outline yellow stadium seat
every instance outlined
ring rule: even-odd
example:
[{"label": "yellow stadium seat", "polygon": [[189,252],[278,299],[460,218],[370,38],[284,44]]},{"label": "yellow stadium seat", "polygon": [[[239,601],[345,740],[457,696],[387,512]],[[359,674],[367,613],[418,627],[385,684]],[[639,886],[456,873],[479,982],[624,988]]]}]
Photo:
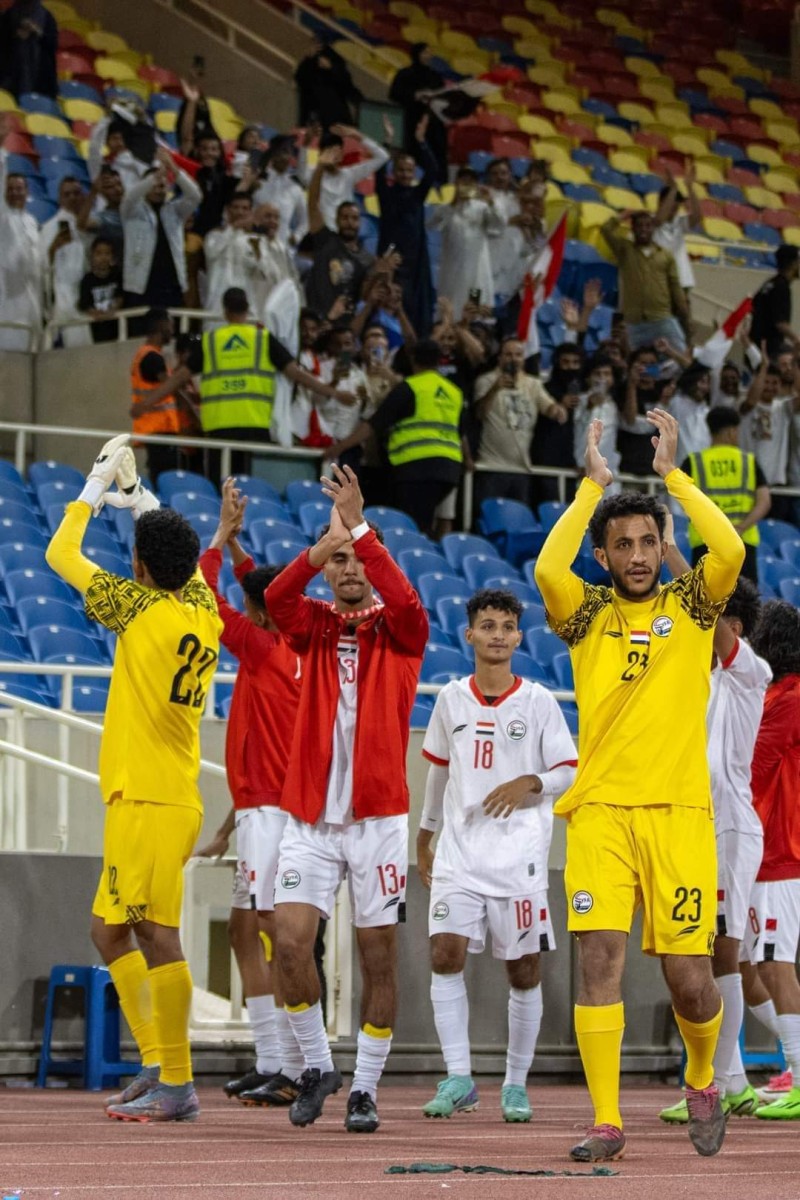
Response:
[{"label": "yellow stadium seat", "polygon": [[726,182],[726,170],[707,160],[708,156],[704,159],[695,159],[694,164],[697,179],[699,183],[706,184],[720,184]]},{"label": "yellow stadium seat", "polygon": [[334,43],[334,48],[341,56],[346,61],[355,65],[365,65],[371,62],[373,55],[370,47],[343,39]]},{"label": "yellow stadium seat", "polygon": [[[449,61],[453,69],[460,74],[468,76],[478,76],[489,70],[492,64],[492,54],[479,50],[468,54],[455,54]],[[441,50],[442,57],[447,58],[447,53]]]},{"label": "yellow stadium seat", "polygon": [[525,6],[526,10],[546,19],[550,21],[552,17],[558,16],[558,10],[552,0],[525,0]]},{"label": "yellow stadium seat", "polygon": [[642,131],[649,133],[656,134],[669,140],[674,136],[677,131],[675,127],[664,124],[654,119],[652,122],[642,122]]},{"label": "yellow stadium seat", "polygon": [[557,131],[555,126],[552,122],[545,118],[535,114],[523,113],[518,120],[518,125],[521,131],[532,136],[539,138],[557,137]]},{"label": "yellow stadium seat", "polygon": [[478,50],[477,44],[474,38],[467,34],[455,30],[443,29],[439,36],[439,43],[442,48],[460,53],[471,53]]},{"label": "yellow stadium seat", "polygon": [[230,103],[217,97],[208,97],[207,101],[212,122],[216,126],[218,121],[225,120],[239,120],[238,115]]},{"label": "yellow stadium seat", "polygon": [[564,201],[564,196],[560,185],[550,178],[545,185],[545,203],[548,205],[559,203],[563,205]]},{"label": "yellow stadium seat", "polygon": [[636,102],[628,101],[623,101],[618,106],[618,112],[620,116],[626,120],[633,121],[639,124],[646,124],[656,118],[653,109],[648,106]]},{"label": "yellow stadium seat", "polygon": [[156,112],[154,119],[156,129],[160,132],[170,133],[176,131],[177,125],[178,111],[164,109]]},{"label": "yellow stadium seat", "polygon": [[744,240],[744,235],[741,229],[731,221],[721,218],[705,217],[704,222],[704,228],[707,235],[719,241],[731,241],[736,242]]},{"label": "yellow stadium seat", "polygon": [[535,158],[540,158],[552,164],[556,162],[567,163],[571,162],[569,150],[565,149],[558,141],[538,140],[533,139],[531,142],[531,156]]},{"label": "yellow stadium seat", "polygon": [[642,78],[639,82],[639,90],[642,98],[660,104],[673,102],[675,98],[675,90],[674,83],[659,79]]},{"label": "yellow stadium seat", "polygon": [[716,98],[723,99],[746,100],[747,96],[743,88],[735,84],[731,84],[726,87],[720,86],[709,88],[709,96],[712,100]]},{"label": "yellow stadium seat", "polygon": [[28,113],[26,117],[26,131],[37,136],[52,136],[65,138],[73,140],[72,132],[69,125],[64,120],[43,113]]},{"label": "yellow stadium seat", "polygon": [[0,112],[20,112],[14,96],[9,92],[0,88]]},{"label": "yellow stadium seat", "polygon": [[541,101],[544,108],[564,115],[577,115],[582,113],[577,93],[573,91],[557,90],[550,90],[542,94]]},{"label": "yellow stadium seat", "polygon": [[377,194],[374,193],[365,197],[364,198],[364,205],[366,213],[371,216],[380,217],[381,213],[379,200]]},{"label": "yellow stadium seat", "polygon": [[409,0],[390,0],[388,7],[388,11],[393,15],[414,22],[425,19],[425,13],[423,8]]},{"label": "yellow stadium seat", "polygon": [[549,65],[558,61],[554,59],[549,44],[541,38],[533,39],[529,37],[516,40],[513,45],[514,51],[520,57],[531,60],[532,65],[541,66]]},{"label": "yellow stadium seat", "polygon": [[60,30],[61,29],[76,33],[82,37],[87,38],[89,34],[96,32],[98,28],[97,22],[78,17],[64,19],[58,22]]},{"label": "yellow stadium seat", "polygon": [[696,76],[698,80],[706,85],[709,89],[719,87],[726,88],[732,85],[732,75],[724,71],[710,67],[700,67],[696,72]]},{"label": "yellow stadium seat", "polygon": [[743,188],[747,203],[757,208],[763,208],[780,209],[784,206],[781,196],[775,192],[763,187],[751,186]]},{"label": "yellow stadium seat", "polygon": [[529,19],[515,15],[506,15],[501,18],[501,24],[504,29],[521,37],[530,37],[535,40],[539,36],[537,27],[535,23]]},{"label": "yellow stadium seat", "polygon": [[667,103],[656,104],[656,117],[659,122],[669,127],[673,132],[693,127],[690,113],[688,107],[684,102],[674,99]]},{"label": "yellow stadium seat", "polygon": [[605,123],[601,123],[595,131],[595,137],[608,145],[614,145],[620,147],[630,147],[634,145],[631,135],[623,128]]},{"label": "yellow stadium seat", "polygon": [[516,121],[527,111],[520,106],[512,103],[503,98],[502,92],[489,94],[484,98],[484,102],[487,108],[494,114],[506,116]]},{"label": "yellow stadium seat", "polygon": [[796,122],[788,119],[765,121],[765,130],[768,137],[778,142],[780,146],[795,147],[800,143],[800,136]]},{"label": "yellow stadium seat", "polygon": [[566,30],[572,30],[575,26],[575,20],[558,10],[547,18],[548,25],[554,26]]},{"label": "yellow stadium seat", "polygon": [[424,43],[429,46],[434,47],[438,46],[438,26],[434,24],[413,23],[402,27],[401,34],[406,43],[413,45],[417,43]]},{"label": "yellow stadium seat", "polygon": [[789,226],[781,231],[781,235],[784,242],[796,246],[800,246],[800,226]]},{"label": "yellow stadium seat", "polygon": [[627,22],[627,18],[626,14],[616,9],[604,8],[599,8],[596,12],[595,19],[602,24],[616,28]]},{"label": "yellow stadium seat", "polygon": [[245,127],[245,122],[241,119],[236,118],[215,122],[215,127],[221,139],[225,141],[230,140],[236,140]]},{"label": "yellow stadium seat", "polygon": [[552,179],[561,184],[566,183],[580,185],[592,183],[592,177],[587,169],[571,161],[557,161],[551,164],[550,174]]},{"label": "yellow stadium seat", "polygon": [[692,132],[680,133],[674,134],[671,139],[673,148],[680,153],[694,158],[703,156],[707,151],[708,148],[706,142],[693,131]]},{"label": "yellow stadium seat", "polygon": [[781,120],[786,118],[784,112],[780,105],[773,101],[759,97],[751,97],[748,102],[748,106],[753,113],[764,118]]},{"label": "yellow stadium seat", "polygon": [[565,77],[565,67],[559,62],[554,61],[546,64],[532,66],[527,69],[527,76],[530,81],[546,88],[558,89],[563,85]]},{"label": "yellow stadium seat", "polygon": [[601,227],[607,220],[616,215],[615,210],[604,204],[592,202],[587,202],[580,205],[578,230],[576,235],[578,239],[594,247],[602,257],[613,262],[613,256],[605,240],[600,231]]},{"label": "yellow stadium seat", "polygon": [[686,246],[689,253],[690,257],[711,259],[719,262],[723,256],[723,252],[720,247],[709,240],[695,235],[687,235],[686,240]]},{"label": "yellow stadium seat", "polygon": [[148,54],[142,54],[134,50],[116,51],[113,56],[118,61],[127,63],[136,70],[143,65],[151,65],[153,61],[152,55]]},{"label": "yellow stadium seat", "polygon": [[[635,146],[612,152],[609,156],[609,164],[613,169],[626,174],[638,174],[647,172],[650,154],[649,148],[645,147]],[[637,153],[632,152],[642,150],[646,156],[642,157]]]},{"label": "yellow stadium seat", "polygon": [[781,167],[783,164],[783,158],[777,151],[770,147],[757,143],[747,145],[746,150],[747,157],[752,160],[768,167]]},{"label": "yellow stadium seat", "polygon": [[410,54],[398,47],[385,45],[380,47],[381,56],[384,60],[388,60],[395,68],[402,68],[411,65],[411,58]]},{"label": "yellow stadium seat", "polygon": [[391,83],[398,71],[398,67],[392,63],[387,62],[374,54],[369,60],[362,65],[361,69],[371,74],[387,84]]},{"label": "yellow stadium seat", "polygon": [[101,56],[95,59],[94,67],[95,73],[105,79],[111,79],[117,82],[125,82],[138,79],[136,72],[128,63],[120,61],[112,57]]},{"label": "yellow stadium seat", "polygon": [[736,51],[728,49],[720,49],[715,52],[715,57],[717,61],[727,67],[732,75],[736,74],[740,75],[749,74],[752,69],[750,62],[745,56]]},{"label": "yellow stadium seat", "polygon": [[74,18],[77,14],[73,6],[60,0],[47,0],[44,6],[56,20],[59,24],[66,19]]},{"label": "yellow stadium seat", "polygon": [[116,51],[124,51],[129,49],[128,45],[123,38],[115,34],[101,30],[97,30],[87,34],[86,39],[87,44],[93,49],[112,56]]},{"label": "yellow stadium seat", "polygon": [[644,202],[639,194],[628,189],[613,187],[608,187],[602,190],[603,199],[612,208],[619,211],[630,209],[638,211],[645,208]]},{"label": "yellow stadium seat", "polygon": [[654,78],[662,78],[660,68],[652,60],[634,56],[625,59],[625,67],[630,73],[639,77]]},{"label": "yellow stadium seat", "polygon": [[95,123],[105,117],[105,110],[102,106],[90,101],[82,99],[67,99],[62,102],[62,108],[66,117],[71,121],[80,120]]},{"label": "yellow stadium seat", "polygon": [[768,190],[782,195],[786,193],[794,193],[798,191],[798,174],[788,167],[782,169],[768,170],[762,177],[764,185]]}]

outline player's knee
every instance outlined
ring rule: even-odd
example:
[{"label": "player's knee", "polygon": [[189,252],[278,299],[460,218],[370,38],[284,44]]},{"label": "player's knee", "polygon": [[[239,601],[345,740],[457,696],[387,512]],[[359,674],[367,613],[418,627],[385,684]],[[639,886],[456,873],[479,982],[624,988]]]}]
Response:
[{"label": "player's knee", "polygon": [[371,978],[384,978],[393,974],[396,968],[396,947],[395,926],[382,929],[359,930],[359,949],[364,973]]},{"label": "player's knee", "polygon": [[621,978],[624,965],[625,947],[616,940],[599,935],[585,934],[578,938],[580,967],[583,979],[587,981],[601,979],[609,979],[617,975]]},{"label": "player's knee", "polygon": [[510,987],[520,990],[531,990],[540,984],[540,960],[539,955],[527,955],[520,959],[507,962],[507,973]]},{"label": "player's knee", "polygon": [[465,951],[461,946],[443,937],[432,937],[431,942],[431,966],[434,974],[456,974],[462,971],[465,965]]}]

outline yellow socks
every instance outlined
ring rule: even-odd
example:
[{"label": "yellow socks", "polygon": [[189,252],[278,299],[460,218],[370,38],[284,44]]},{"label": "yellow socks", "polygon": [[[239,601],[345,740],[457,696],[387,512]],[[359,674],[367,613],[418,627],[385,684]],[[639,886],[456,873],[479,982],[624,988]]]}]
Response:
[{"label": "yellow socks", "polygon": [[121,1008],[138,1048],[143,1066],[148,1067],[159,1065],[159,1058],[155,1027],[153,1020],[150,988],[146,963],[141,950],[134,950],[113,962],[108,968],[119,997]]},{"label": "yellow socks", "polygon": [[160,1066],[160,1079],[162,1083],[175,1086],[189,1082],[193,1079],[189,1038],[189,1022],[192,992],[192,982],[188,964],[184,961],[176,961],[151,969],[149,975],[153,1012]]},{"label": "yellow socks", "polygon": [[713,1061],[722,1022],[723,1007],[721,1002],[719,1012],[709,1021],[702,1023],[691,1022],[675,1012],[675,1018],[686,1049],[687,1061],[685,1072],[685,1081],[688,1086],[697,1089],[709,1087],[713,1080]]},{"label": "yellow socks", "polygon": [[623,1003],[601,1006],[588,1006],[576,1005],[574,1009],[574,1020],[577,1039],[587,1084],[594,1108],[596,1125],[609,1124],[621,1129],[622,1123],[619,1106],[621,1045],[624,1028],[624,1016]]}]

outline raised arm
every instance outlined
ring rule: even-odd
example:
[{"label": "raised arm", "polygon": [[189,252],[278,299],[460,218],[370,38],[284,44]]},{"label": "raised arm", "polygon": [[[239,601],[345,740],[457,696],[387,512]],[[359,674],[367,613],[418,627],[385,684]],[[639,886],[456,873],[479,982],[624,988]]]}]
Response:
[{"label": "raised arm", "polygon": [[602,422],[594,419],[588,427],[585,461],[586,476],[578,488],[575,499],[550,532],[536,561],[535,578],[543,597],[548,613],[558,622],[567,621],[577,610],[584,600],[585,584],[570,568],[579,551],[589,520],[613,477],[606,460],[600,453],[599,445],[603,430]]},{"label": "raised arm", "polygon": [[331,528],[308,550],[302,551],[273,581],[266,590],[265,597],[266,606],[275,624],[295,652],[302,653],[307,649],[314,624],[314,611],[319,603],[304,595],[305,588],[331,556],[350,540],[348,531],[332,515]]}]

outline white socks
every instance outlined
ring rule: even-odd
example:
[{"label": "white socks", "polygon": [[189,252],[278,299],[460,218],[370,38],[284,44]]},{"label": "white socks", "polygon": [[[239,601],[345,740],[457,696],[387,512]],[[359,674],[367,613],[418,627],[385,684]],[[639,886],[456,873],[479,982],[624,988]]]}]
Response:
[{"label": "white socks", "polygon": [[252,1031],[256,1054],[256,1070],[263,1075],[274,1075],[280,1070],[281,1062],[275,1015],[275,1006],[272,994],[246,998],[245,1003]]},{"label": "white socks", "polygon": [[508,1042],[505,1077],[503,1086],[514,1085],[525,1086],[527,1078],[533,1059],[541,1024],[543,1007],[541,985],[525,990],[510,988],[508,1006]]},{"label": "white socks", "polygon": [[781,1041],[788,1068],[792,1073],[794,1086],[800,1085],[800,1014],[777,1014],[778,1035]]},{"label": "white socks", "polygon": [[471,1062],[468,1025],[469,1019],[469,1006],[463,972],[455,974],[433,974],[431,982],[431,1000],[433,1005],[435,1025],[448,1075],[471,1076]]},{"label": "white socks", "polygon": [[391,1030],[380,1030],[381,1036],[375,1036],[372,1025],[367,1025],[358,1032],[356,1065],[352,1083],[351,1092],[367,1092],[375,1102],[378,1084],[390,1051],[392,1039]]},{"label": "white socks", "polygon": [[332,1071],[334,1066],[322,1016],[321,1004],[318,1000],[313,1006],[294,1010],[288,1007],[286,1010],[289,1024],[302,1053],[306,1066],[310,1069],[318,1069],[322,1074]]},{"label": "white socks", "polygon": [[771,1032],[776,1039],[780,1038],[780,1033],[778,1023],[778,1018],[772,998],[758,1005],[750,1005],[749,1010],[754,1017]]},{"label": "white socks", "polygon": [[747,1080],[740,1052],[739,1037],[744,1011],[741,975],[737,972],[717,978],[716,982],[723,1001],[723,1015],[714,1062],[714,1080],[724,1094],[736,1095],[747,1087]]},{"label": "white socks", "polygon": [[296,1081],[300,1076],[305,1068],[305,1064],[302,1053],[292,1030],[285,1007],[275,1004],[275,1016],[280,1058],[280,1071],[289,1078]]}]

